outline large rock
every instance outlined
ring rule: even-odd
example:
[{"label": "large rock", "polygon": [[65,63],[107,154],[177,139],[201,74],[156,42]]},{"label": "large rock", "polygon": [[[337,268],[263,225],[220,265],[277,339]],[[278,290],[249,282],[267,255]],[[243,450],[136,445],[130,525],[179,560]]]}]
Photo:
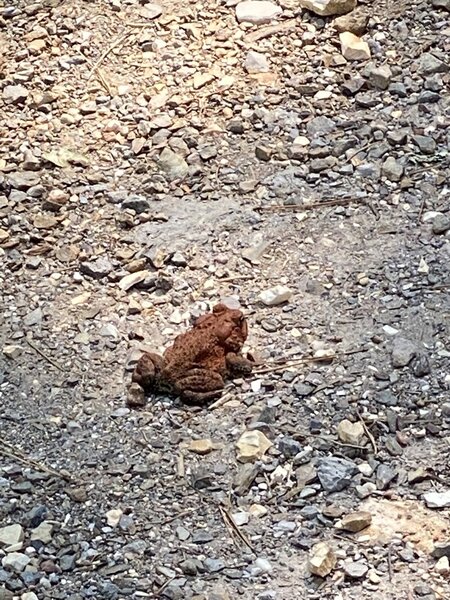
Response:
[{"label": "large rock", "polygon": [[308,562],[309,569],[312,574],[322,577],[329,575],[334,568],[336,564],[337,559],[333,550],[326,542],[321,542],[313,546],[311,550]]},{"label": "large rock", "polygon": [[342,490],[349,486],[352,480],[352,478],[358,471],[354,463],[345,459],[333,457],[321,459],[317,472],[321,484],[324,490],[328,492],[337,492]]},{"label": "large rock", "polygon": [[369,19],[369,14],[361,8],[358,8],[347,14],[338,17],[334,20],[333,25],[338,32],[350,32],[357,36],[363,35],[366,31]]},{"label": "large rock", "polygon": [[159,167],[166,175],[169,180],[184,179],[189,171],[187,163],[182,156],[174,152],[169,148],[167,147],[163,149],[159,158]]},{"label": "large rock", "polygon": [[342,54],[347,60],[354,61],[368,60],[371,56],[370,48],[366,42],[357,36],[349,32],[344,32],[340,34],[341,50]]},{"label": "large rock", "polygon": [[19,524],[13,524],[0,528],[0,546],[8,547],[17,544],[23,540],[24,535],[22,526]]},{"label": "large rock", "polygon": [[300,6],[318,15],[323,16],[341,15],[351,12],[356,6],[358,0],[299,0]]},{"label": "large rock", "polygon": [[236,17],[239,23],[243,22],[257,24],[262,24],[269,23],[280,15],[282,11],[282,9],[274,3],[267,0],[246,0],[236,5]]},{"label": "large rock", "polygon": [[400,337],[396,337],[393,342],[392,355],[392,363],[395,368],[401,368],[407,366],[416,355],[417,353],[417,347],[415,343],[405,338]]}]

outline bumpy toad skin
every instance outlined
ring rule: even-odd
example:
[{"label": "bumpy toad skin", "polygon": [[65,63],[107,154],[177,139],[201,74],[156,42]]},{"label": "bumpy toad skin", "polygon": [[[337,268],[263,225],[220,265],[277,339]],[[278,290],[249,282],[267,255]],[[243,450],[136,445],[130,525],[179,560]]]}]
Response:
[{"label": "bumpy toad skin", "polygon": [[221,395],[224,385],[224,378],[230,374],[245,374],[251,372],[252,364],[250,360],[239,354],[247,337],[247,323],[241,311],[229,308],[221,303],[213,307],[213,312],[202,316],[197,319],[192,329],[178,336],[171,347],[167,349],[163,356],[146,353],[140,359],[133,374],[133,381],[137,382],[147,391],[167,391],[179,396],[187,402],[201,404]]}]

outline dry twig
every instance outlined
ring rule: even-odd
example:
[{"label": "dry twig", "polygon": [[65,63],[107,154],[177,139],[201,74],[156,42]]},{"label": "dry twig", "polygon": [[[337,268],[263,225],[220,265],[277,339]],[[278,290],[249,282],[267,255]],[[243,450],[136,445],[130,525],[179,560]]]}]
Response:
[{"label": "dry twig", "polygon": [[[234,521],[232,517],[229,513],[228,510],[221,506],[218,507],[225,525],[230,532],[234,532],[241,541],[254,553],[256,552],[245,535],[241,531]],[[234,537],[231,535],[232,539]]]},{"label": "dry twig", "polygon": [[47,355],[38,347],[27,337],[25,338],[29,346],[34,350],[52,365],[56,368],[62,372],[64,372],[64,369],[55,361],[50,357]]},{"label": "dry twig", "polygon": [[374,451],[374,454],[377,455],[378,451],[376,442],[374,437],[368,428],[359,411],[357,411],[357,415],[372,446]]},{"label": "dry twig", "polygon": [[92,76],[97,72],[99,67],[110,52],[122,43],[126,38],[128,34],[126,33],[120,36],[105,50],[97,61],[92,67],[87,80],[87,84],[91,80]]},{"label": "dry twig", "polygon": [[60,472],[50,467],[48,467],[37,461],[28,457],[19,451],[10,444],[3,440],[0,440],[0,453],[7,457],[12,458],[27,465],[53,476],[63,479],[67,481],[73,481],[73,478],[68,474]]}]

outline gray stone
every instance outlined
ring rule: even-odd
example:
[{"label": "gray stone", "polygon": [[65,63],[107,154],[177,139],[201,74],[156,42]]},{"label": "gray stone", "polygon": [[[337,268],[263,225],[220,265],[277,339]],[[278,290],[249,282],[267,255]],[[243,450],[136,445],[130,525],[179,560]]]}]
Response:
[{"label": "gray stone", "polygon": [[389,487],[391,482],[396,478],[398,474],[396,470],[390,466],[384,464],[380,464],[377,469],[376,474],[376,481],[377,489],[381,490],[385,490]]},{"label": "gray stone", "polygon": [[100,279],[106,276],[113,271],[113,266],[110,261],[107,257],[103,255],[94,260],[82,262],[80,265],[80,271],[84,274],[89,276],[95,279]]},{"label": "gray stone", "polygon": [[298,0],[298,4],[302,7],[320,16],[343,15],[355,9],[358,0]]},{"label": "gray stone", "polygon": [[189,171],[188,164],[181,155],[177,154],[167,147],[165,147],[161,153],[158,163],[160,169],[165,173],[169,180],[184,179],[187,175]]},{"label": "gray stone", "polygon": [[28,96],[28,90],[24,86],[20,85],[8,85],[3,88],[3,94],[2,92],[3,99],[6,104],[18,104],[24,102]]},{"label": "gray stone", "polygon": [[437,8],[441,8],[446,10],[450,12],[450,0],[432,0],[432,3],[433,7]]},{"label": "gray stone", "polygon": [[137,214],[141,214],[149,209],[149,204],[148,200],[141,196],[137,195],[129,195],[131,196],[122,202],[122,208],[134,210]]},{"label": "gray stone", "polygon": [[404,170],[402,165],[392,157],[389,157],[383,162],[381,171],[384,176],[389,180],[393,182],[398,182],[401,178]]},{"label": "gray stone", "polygon": [[198,561],[196,560],[190,559],[186,559],[179,564],[179,566],[184,574],[189,576],[193,576],[197,575],[198,569]]},{"label": "gray stone", "polygon": [[433,154],[436,150],[436,143],[433,138],[429,136],[417,135],[413,135],[412,138],[413,142],[417,145],[422,153],[429,155]]},{"label": "gray stone", "polygon": [[339,32],[343,32],[348,31],[357,36],[362,36],[366,31],[369,20],[369,14],[362,8],[357,8],[349,13],[336,18],[333,23],[335,29]]},{"label": "gray stone", "polygon": [[208,573],[216,573],[223,570],[226,566],[223,560],[219,559],[206,558],[204,561],[204,565]]},{"label": "gray stone", "polygon": [[436,542],[432,551],[431,554],[433,557],[438,559],[444,556],[450,558],[450,540],[449,540],[445,542]]},{"label": "gray stone", "polygon": [[336,126],[335,122],[331,119],[325,116],[317,116],[307,123],[307,131],[309,135],[313,137],[322,136],[329,134],[335,130]]},{"label": "gray stone", "polygon": [[44,544],[48,544],[52,539],[53,525],[47,521],[43,521],[40,525],[31,532],[31,541],[39,541]]},{"label": "gray stone", "polygon": [[3,546],[4,547],[13,546],[17,544],[23,540],[24,535],[22,526],[19,524],[12,524],[7,526],[0,528],[0,547]]},{"label": "gray stone", "polygon": [[243,2],[239,2],[236,7],[236,18],[239,23],[243,22],[256,24],[258,25],[268,23],[280,16],[282,10],[279,6],[272,2],[267,0],[244,0]]},{"label": "gray stone", "polygon": [[359,562],[355,562],[346,562],[343,567],[344,569],[345,575],[351,579],[361,579],[365,576],[368,571],[368,567],[365,563]]},{"label": "gray stone", "polygon": [[18,573],[22,572],[29,563],[31,559],[27,555],[17,552],[12,552],[4,556],[2,560],[2,565],[5,569],[14,571]]},{"label": "gray stone", "polygon": [[320,460],[317,472],[319,480],[324,490],[328,492],[335,492],[343,490],[350,485],[353,476],[357,474],[358,470],[354,463],[345,459],[333,457],[329,457]]},{"label": "gray stone", "polygon": [[254,51],[250,50],[247,54],[245,61],[244,67],[249,74],[255,74],[262,73],[270,71],[269,63],[265,55],[259,52]]},{"label": "gray stone", "polygon": [[40,184],[40,179],[39,175],[35,172],[31,171],[16,171],[16,172],[9,174],[8,177],[9,182],[12,188],[20,190],[26,191],[33,186]]},{"label": "gray stone", "polygon": [[425,52],[420,58],[418,62],[418,69],[420,74],[424,75],[428,75],[436,73],[445,73],[449,70],[449,66],[444,62],[432,54],[433,53]]},{"label": "gray stone", "polygon": [[441,234],[445,233],[450,230],[450,217],[445,214],[439,214],[434,217],[432,225],[432,229],[433,233],[437,234]]},{"label": "gray stone", "polygon": [[368,77],[369,77],[369,81],[372,86],[382,90],[386,90],[389,86],[392,76],[392,71],[388,65],[384,65],[370,69]]},{"label": "gray stone", "polygon": [[392,363],[395,368],[401,368],[408,365],[417,353],[418,349],[416,344],[410,340],[400,337],[395,337],[393,342],[392,353]]},{"label": "gray stone", "polygon": [[404,98],[408,96],[408,92],[405,85],[401,82],[394,82],[389,86],[388,90],[390,93],[399,97]]},{"label": "gray stone", "polygon": [[284,437],[279,441],[278,445],[279,449],[286,458],[291,458],[297,455],[303,449],[302,445],[291,437]]}]

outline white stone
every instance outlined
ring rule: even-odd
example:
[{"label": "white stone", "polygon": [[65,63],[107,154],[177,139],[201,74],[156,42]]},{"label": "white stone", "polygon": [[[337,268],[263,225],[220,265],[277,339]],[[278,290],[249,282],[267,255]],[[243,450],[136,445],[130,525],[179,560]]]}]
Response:
[{"label": "white stone", "polygon": [[19,524],[13,524],[0,528],[0,546],[4,546],[6,547],[15,545],[22,541],[24,536],[22,526]]},{"label": "white stone", "polygon": [[11,569],[19,573],[22,572],[29,563],[31,559],[24,554],[16,552],[12,552],[5,556],[2,560],[2,566],[7,569]]},{"label": "white stone", "polygon": [[341,15],[349,12],[356,8],[357,0],[299,0],[299,5],[304,8],[312,12],[321,16]]},{"label": "white stone", "polygon": [[256,74],[260,73],[269,72],[270,70],[269,64],[265,55],[256,51],[250,50],[247,54],[244,67],[249,74]]},{"label": "white stone", "polygon": [[442,556],[437,562],[434,569],[436,572],[442,575],[446,575],[450,572],[450,568],[449,559],[447,556]]},{"label": "white stone", "polygon": [[429,508],[446,508],[450,507],[450,489],[445,492],[434,492],[424,493],[423,497],[426,504]]},{"label": "white stone", "polygon": [[339,35],[341,46],[341,51],[343,56],[348,60],[354,61],[367,60],[372,56],[367,42],[349,32],[344,32]]},{"label": "white stone", "polygon": [[259,299],[264,305],[269,306],[275,306],[283,303],[289,301],[292,296],[293,292],[285,286],[279,285],[274,287],[267,290],[262,291],[259,295]]},{"label": "white stone", "polygon": [[280,15],[282,11],[282,9],[274,3],[267,0],[245,0],[236,5],[236,17],[239,23],[246,22],[248,23],[259,24],[269,23]]},{"label": "white stone", "polygon": [[118,525],[123,514],[123,511],[120,509],[110,509],[106,514],[107,524],[111,527],[115,527]]}]

